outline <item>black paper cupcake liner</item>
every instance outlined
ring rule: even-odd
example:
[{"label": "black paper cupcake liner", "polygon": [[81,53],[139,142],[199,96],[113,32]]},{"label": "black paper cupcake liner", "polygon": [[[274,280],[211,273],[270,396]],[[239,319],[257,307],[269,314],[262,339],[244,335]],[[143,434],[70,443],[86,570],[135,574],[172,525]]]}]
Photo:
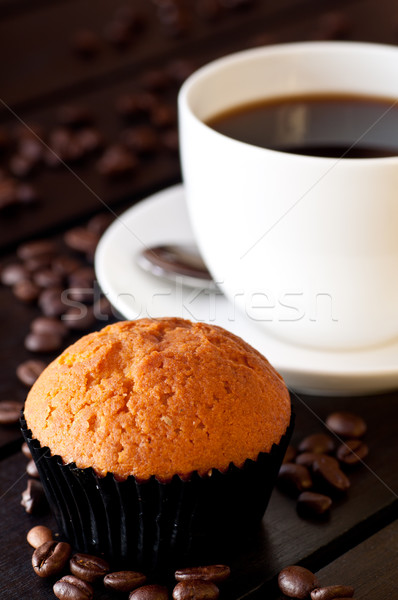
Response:
[{"label": "black paper cupcake liner", "polygon": [[278,445],[274,444],[269,453],[261,453],[256,461],[247,460],[241,469],[231,463],[226,473],[213,468],[211,475],[201,477],[196,471],[187,481],[175,476],[167,483],[159,482],[154,476],[145,482],[139,482],[132,475],[123,481],[118,481],[109,472],[106,477],[98,477],[92,468],[79,469],[74,463],[64,464],[60,456],[52,456],[48,447],[42,448],[38,440],[34,439],[23,416],[21,420],[22,431],[38,470],[49,504],[57,522],[60,534],[78,551],[104,556],[116,566],[140,569],[150,574],[175,565],[181,566],[196,554],[205,543],[208,548],[212,540],[227,539],[231,532],[235,536],[242,531],[249,531],[260,522],[267,506],[294,426],[294,414],[288,428]]}]

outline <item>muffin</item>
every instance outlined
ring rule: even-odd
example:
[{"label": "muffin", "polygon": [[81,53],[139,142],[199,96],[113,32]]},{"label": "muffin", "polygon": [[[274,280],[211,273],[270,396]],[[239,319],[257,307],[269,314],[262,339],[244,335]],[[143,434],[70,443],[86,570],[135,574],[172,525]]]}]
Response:
[{"label": "muffin", "polygon": [[187,557],[198,542],[222,535],[229,530],[246,529],[260,521],[269,499],[291,432],[291,410],[289,394],[282,379],[263,356],[239,338],[219,327],[172,318],[119,322],[82,338],[67,349],[45,369],[31,389],[25,404],[23,430],[34,457],[51,506],[63,535],[80,551],[103,554],[112,561],[155,571],[160,564]]}]

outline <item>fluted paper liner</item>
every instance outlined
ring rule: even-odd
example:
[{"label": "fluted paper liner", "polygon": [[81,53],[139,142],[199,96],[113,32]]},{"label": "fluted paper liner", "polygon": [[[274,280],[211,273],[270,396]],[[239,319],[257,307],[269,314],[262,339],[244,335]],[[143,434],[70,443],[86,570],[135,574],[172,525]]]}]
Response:
[{"label": "fluted paper liner", "polygon": [[156,572],[169,566],[180,565],[194,555],[202,544],[227,538],[229,531],[236,536],[241,531],[248,531],[261,520],[270,498],[294,425],[293,413],[290,424],[278,445],[274,444],[270,453],[260,453],[256,461],[247,460],[241,469],[231,463],[226,473],[214,468],[209,476],[201,476],[195,471],[187,481],[176,475],[167,483],[159,482],[154,476],[145,482],[139,482],[132,475],[123,481],[118,481],[109,472],[106,477],[98,477],[92,468],[79,469],[74,463],[64,464],[60,456],[52,456],[48,447],[42,448],[39,441],[33,438],[24,418],[20,418],[22,431],[38,470],[51,509],[56,519],[60,534],[69,541],[75,550],[104,556],[118,567],[125,566],[142,569],[146,572]]}]

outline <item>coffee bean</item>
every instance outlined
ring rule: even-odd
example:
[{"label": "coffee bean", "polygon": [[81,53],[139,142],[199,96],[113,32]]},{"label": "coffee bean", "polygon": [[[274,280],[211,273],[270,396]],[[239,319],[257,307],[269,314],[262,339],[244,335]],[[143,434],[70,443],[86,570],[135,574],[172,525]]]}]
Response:
[{"label": "coffee bean", "polygon": [[15,180],[10,178],[0,179],[0,209],[3,209],[13,205],[17,202],[16,192],[17,188],[17,184]]},{"label": "coffee bean", "polygon": [[69,277],[69,285],[72,287],[92,287],[96,279],[96,275],[95,271],[93,267],[87,266],[89,267],[81,267],[73,272]]},{"label": "coffee bean", "polygon": [[109,564],[102,558],[86,554],[78,553],[73,555],[69,564],[72,574],[85,581],[93,582],[100,578],[102,578],[109,572]]},{"label": "coffee bean", "polygon": [[2,269],[1,274],[1,281],[4,285],[9,286],[13,286],[23,280],[29,279],[29,273],[26,268],[26,267],[19,263],[12,263],[7,265]]},{"label": "coffee bean", "polygon": [[145,575],[139,572],[131,571],[120,571],[118,572],[108,573],[104,578],[103,582],[106,587],[114,590],[120,592],[129,592],[145,584],[147,579]]},{"label": "coffee bean", "polygon": [[38,297],[40,293],[40,288],[35,283],[28,279],[23,279],[15,284],[12,289],[14,296],[23,302],[27,303],[31,303],[35,301]]},{"label": "coffee bean", "polygon": [[348,440],[337,449],[336,455],[339,461],[348,466],[356,465],[360,462],[365,458],[366,458],[369,452],[368,446],[360,440],[355,439],[353,440]]},{"label": "coffee bean", "polygon": [[170,151],[174,153],[178,153],[179,149],[179,138],[177,130],[173,128],[165,131],[161,132],[160,136],[162,145],[165,149]]},{"label": "coffee bean", "polygon": [[46,353],[55,351],[61,349],[63,344],[62,336],[57,333],[40,333],[30,332],[25,338],[24,344],[26,349],[32,352]]},{"label": "coffee bean", "polygon": [[171,78],[179,84],[180,84],[192,74],[196,70],[197,66],[191,59],[178,58],[168,63],[167,70]]},{"label": "coffee bean", "polygon": [[363,436],[367,430],[367,426],[364,420],[359,416],[349,412],[342,411],[340,412],[336,412],[329,415],[326,420],[327,427],[339,436],[346,438],[359,438]]},{"label": "coffee bean", "polygon": [[93,313],[96,319],[100,320],[104,320],[106,321],[108,317],[117,316],[111,304],[108,299],[104,296],[103,296],[93,304]]},{"label": "coffee bean", "polygon": [[33,333],[40,334],[55,334],[63,337],[68,333],[67,329],[62,321],[53,317],[40,316],[33,320],[31,324],[31,329]]},{"label": "coffee bean", "polygon": [[21,415],[22,403],[16,401],[10,400],[9,401],[5,400],[0,402],[0,425],[10,425],[18,423]]},{"label": "coffee bean", "polygon": [[315,433],[304,438],[301,442],[298,447],[298,452],[310,452],[315,453],[328,454],[333,452],[335,448],[335,444],[333,440],[329,435],[322,433]]},{"label": "coffee bean", "polygon": [[26,183],[21,183],[17,185],[16,192],[16,199],[18,203],[22,205],[27,206],[34,204],[40,199],[40,195],[37,189],[33,185]]},{"label": "coffee bean", "polygon": [[93,302],[94,290],[90,287],[71,287],[66,290],[67,296],[69,300],[80,303],[84,303],[89,304]]},{"label": "coffee bean", "polygon": [[37,525],[28,531],[27,536],[27,541],[33,548],[37,548],[46,542],[52,541],[53,537],[52,532],[48,527],[41,525]]},{"label": "coffee bean", "polygon": [[289,445],[288,445],[283,461],[283,463],[293,463],[297,455],[297,451],[293,446]]},{"label": "coffee bean", "polygon": [[82,129],[76,134],[76,138],[78,143],[82,149],[85,154],[89,154],[94,152],[98,150],[103,147],[104,143],[104,139],[102,135],[98,129],[85,127],[87,128]]},{"label": "coffee bean", "polygon": [[37,241],[29,242],[21,245],[18,247],[17,252],[18,257],[22,260],[28,260],[34,257],[46,255],[54,255],[56,251],[56,244],[49,240],[39,240]]},{"label": "coffee bean", "polygon": [[35,165],[39,164],[42,158],[43,154],[43,143],[32,134],[31,136],[26,136],[21,138],[18,145],[18,154],[32,161]]},{"label": "coffee bean", "polygon": [[32,459],[27,463],[26,467],[26,471],[29,477],[36,478],[34,479],[39,479],[40,477],[35,463],[33,459]]},{"label": "coffee bean", "polygon": [[169,600],[169,596],[167,588],[163,586],[155,584],[151,584],[140,587],[132,591],[129,595],[129,600]]},{"label": "coffee bean", "polygon": [[116,111],[122,116],[128,118],[134,118],[149,114],[156,103],[156,97],[152,94],[141,92],[125,93],[116,100]]},{"label": "coffee bean", "polygon": [[94,252],[99,240],[99,236],[95,233],[83,227],[77,227],[66,232],[64,236],[64,240],[68,247],[74,250],[85,253],[86,252]]},{"label": "coffee bean", "polygon": [[12,174],[16,177],[20,178],[24,178],[32,174],[38,163],[35,160],[21,154],[14,154],[11,158],[9,162],[9,169]]},{"label": "coffee bean", "polygon": [[309,471],[305,466],[292,463],[286,463],[281,466],[278,476],[278,486],[287,493],[295,495],[300,492],[310,489],[312,486],[312,479]]},{"label": "coffee bean", "polygon": [[102,175],[113,178],[132,173],[138,166],[138,161],[135,155],[123,145],[114,144],[114,145],[108,147],[98,162],[97,165],[98,172]]},{"label": "coffee bean", "polygon": [[349,598],[353,597],[354,593],[354,589],[352,586],[335,585],[314,589],[311,593],[311,600],[337,600],[343,598]]},{"label": "coffee bean", "polygon": [[159,147],[159,139],[157,133],[152,127],[142,125],[127,129],[122,132],[121,139],[124,144],[133,151],[140,155],[148,155],[154,153]]},{"label": "coffee bean", "polygon": [[44,269],[49,267],[51,263],[52,256],[44,254],[45,255],[37,256],[33,257],[24,261],[24,266],[30,273],[34,273],[40,269]]},{"label": "coffee bean", "polygon": [[25,442],[24,441],[21,447],[21,450],[24,456],[30,460],[32,459],[32,456],[27,443]]},{"label": "coffee bean", "polygon": [[54,584],[53,591],[56,597],[60,600],[92,600],[94,593],[92,586],[88,583],[72,575],[66,575]]},{"label": "coffee bean", "polygon": [[38,301],[39,306],[44,315],[50,317],[54,317],[61,316],[65,312],[67,307],[64,303],[62,298],[63,290],[62,288],[50,288],[43,290],[40,294]]},{"label": "coffee bean", "polygon": [[42,288],[46,288],[57,287],[61,285],[63,281],[63,277],[59,274],[48,268],[46,269],[41,269],[36,271],[33,275],[33,280],[36,285]]},{"label": "coffee bean", "polygon": [[339,464],[337,460],[329,455],[313,453],[314,452],[305,452],[298,455],[295,460],[296,464],[300,464],[312,469],[314,461],[317,460],[327,464],[331,467],[339,468]]},{"label": "coffee bean", "polygon": [[214,583],[200,579],[192,579],[181,581],[173,588],[172,596],[174,600],[217,600],[219,596],[219,589]]},{"label": "coffee bean", "polygon": [[313,515],[322,515],[326,513],[330,508],[332,504],[331,498],[325,495],[309,491],[300,494],[297,500],[297,507],[298,511],[304,514]]},{"label": "coffee bean", "polygon": [[325,461],[323,457],[315,460],[313,464],[313,472],[319,482],[332,491],[340,492],[344,492],[348,490],[351,484],[347,477],[340,469],[334,466],[329,462]]},{"label": "coffee bean", "polygon": [[295,598],[301,600],[306,599],[314,588],[318,586],[317,580],[314,574],[310,571],[300,566],[293,565],[285,568],[278,574],[278,585],[283,594],[284,594],[290,598]]},{"label": "coffee bean", "polygon": [[175,124],[177,120],[177,114],[175,108],[164,104],[158,104],[152,108],[150,119],[151,124],[157,127],[162,128],[169,127]]},{"label": "coffee bean", "polygon": [[53,271],[57,273],[63,277],[68,276],[77,269],[81,267],[81,263],[78,259],[71,257],[67,255],[61,255],[53,259],[51,266],[52,266]]},{"label": "coffee bean", "polygon": [[226,565],[220,565],[211,565],[199,567],[191,567],[180,569],[175,572],[175,579],[178,581],[182,581],[195,579],[199,579],[203,581],[208,581],[216,583],[226,580],[230,575],[230,568]]},{"label": "coffee bean", "polygon": [[66,311],[66,312],[63,316],[63,321],[65,325],[69,330],[80,331],[85,331],[92,328],[96,322],[96,318],[94,314],[93,307],[88,307],[83,305],[80,307],[72,307]]},{"label": "coffee bean", "polygon": [[101,213],[93,217],[88,221],[87,225],[87,229],[93,232],[99,236],[101,236],[113,221],[115,217],[111,212],[107,213]]},{"label": "coffee bean", "polygon": [[25,511],[29,514],[33,514],[40,511],[45,504],[45,497],[43,487],[40,481],[33,479],[28,479],[27,487],[22,493],[21,505],[25,508]]},{"label": "coffee bean", "polygon": [[35,573],[41,577],[48,577],[59,573],[65,566],[69,558],[71,551],[71,547],[68,543],[52,541],[47,541],[37,548],[34,552],[32,558],[32,565]]}]

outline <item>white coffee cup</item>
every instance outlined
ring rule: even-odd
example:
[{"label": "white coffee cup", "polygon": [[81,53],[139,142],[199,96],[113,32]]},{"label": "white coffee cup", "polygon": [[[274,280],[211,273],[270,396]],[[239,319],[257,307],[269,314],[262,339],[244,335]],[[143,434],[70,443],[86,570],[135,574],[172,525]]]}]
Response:
[{"label": "white coffee cup", "polygon": [[355,349],[388,343],[398,336],[398,157],[361,159],[341,159],[304,156],[260,148],[226,137],[205,124],[209,119],[229,109],[262,99],[310,94],[349,94],[398,99],[398,48],[379,45],[344,42],[309,42],[252,49],[222,58],[198,70],[184,83],[179,96],[181,159],[189,213],[200,250],[216,281],[231,302],[266,331],[292,343],[326,349]]}]

